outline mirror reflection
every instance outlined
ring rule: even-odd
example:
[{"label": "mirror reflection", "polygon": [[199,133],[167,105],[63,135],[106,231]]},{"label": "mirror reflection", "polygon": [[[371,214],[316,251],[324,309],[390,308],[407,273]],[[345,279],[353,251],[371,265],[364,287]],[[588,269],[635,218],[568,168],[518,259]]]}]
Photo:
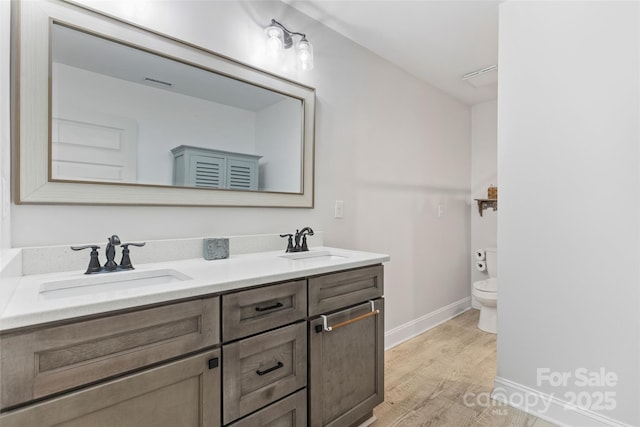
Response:
[{"label": "mirror reflection", "polygon": [[302,192],[303,126],[303,104],[302,100],[127,45],[83,32],[54,22],[51,33],[51,150],[50,180],[101,182],[296,193]]}]

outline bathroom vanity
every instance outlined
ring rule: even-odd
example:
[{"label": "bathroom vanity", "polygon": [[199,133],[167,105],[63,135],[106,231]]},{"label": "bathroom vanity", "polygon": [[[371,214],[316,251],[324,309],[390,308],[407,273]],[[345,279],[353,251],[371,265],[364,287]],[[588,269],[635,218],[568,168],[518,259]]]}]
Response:
[{"label": "bathroom vanity", "polygon": [[[0,337],[2,386],[0,423],[3,427],[64,425],[119,426],[344,426],[357,425],[371,417],[373,408],[383,401],[383,364],[384,336],[383,265],[389,256],[332,249],[310,251],[319,256],[293,260],[273,252],[243,255],[208,263],[203,260],[189,260],[163,266],[185,275],[186,280],[115,291],[101,290],[94,294],[72,290],[81,278],[69,278],[64,273],[18,277],[13,296],[3,313]],[[113,273],[102,277],[159,271],[155,265],[143,265],[135,272]],[[29,296],[36,299],[27,307]]]},{"label": "bathroom vanity", "polygon": [[[383,264],[389,256],[319,247],[304,255],[283,253],[279,236],[275,247],[266,250],[253,240],[248,245],[256,250],[209,262],[201,259],[202,244],[178,247],[175,242],[145,246],[134,271],[87,275],[67,246],[57,252],[44,248],[32,257],[56,268],[34,272],[22,259],[20,276],[2,279],[0,290],[0,424],[4,426],[277,426],[351,426],[370,418],[374,406],[383,401]],[[15,52],[16,117],[15,148],[19,162],[15,176],[15,203],[118,205],[313,207],[315,89],[213,53],[209,48],[144,29],[73,2],[57,0],[31,0],[12,3],[12,48]],[[112,67],[95,67],[94,56],[109,64],[131,62],[131,70],[171,70],[172,82],[136,75],[113,75]],[[104,150],[81,146],[87,139],[114,152],[115,159],[103,164]],[[77,173],[63,167],[71,161],[83,164]],[[104,81],[122,80],[117,89],[107,90]],[[195,104],[177,104],[176,98],[196,98]]]}]

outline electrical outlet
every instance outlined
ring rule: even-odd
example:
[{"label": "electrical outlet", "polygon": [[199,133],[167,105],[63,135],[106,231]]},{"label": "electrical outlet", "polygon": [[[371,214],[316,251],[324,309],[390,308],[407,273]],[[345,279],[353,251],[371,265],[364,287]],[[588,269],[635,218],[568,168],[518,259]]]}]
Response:
[{"label": "electrical outlet", "polygon": [[207,260],[224,259],[229,257],[229,238],[203,238],[203,258]]},{"label": "electrical outlet", "polygon": [[343,200],[336,200],[335,202],[334,213],[334,217],[337,218],[343,218],[344,214],[344,204]]}]

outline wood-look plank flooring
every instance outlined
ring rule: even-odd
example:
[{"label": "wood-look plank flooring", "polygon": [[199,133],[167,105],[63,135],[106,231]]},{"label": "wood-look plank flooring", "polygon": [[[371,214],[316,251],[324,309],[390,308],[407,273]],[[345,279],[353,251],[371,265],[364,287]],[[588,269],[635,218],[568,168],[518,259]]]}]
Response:
[{"label": "wood-look plank flooring", "polygon": [[496,335],[485,333],[477,328],[479,310],[470,310],[390,350],[385,353],[385,401],[373,411],[378,420],[370,425],[377,427],[449,426],[454,427],[476,426],[489,427],[554,427],[550,423],[516,409],[488,399],[496,372]]}]

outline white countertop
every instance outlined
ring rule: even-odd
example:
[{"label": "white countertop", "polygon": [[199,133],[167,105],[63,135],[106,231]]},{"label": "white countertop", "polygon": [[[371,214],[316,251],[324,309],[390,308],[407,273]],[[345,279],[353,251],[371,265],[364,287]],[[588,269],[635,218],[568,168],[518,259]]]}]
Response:
[{"label": "white countertop", "polygon": [[[194,259],[137,265],[135,270],[94,275],[83,275],[84,271],[79,271],[34,275],[2,279],[0,286],[0,330],[7,330],[111,311],[199,296],[227,292],[247,287],[378,264],[390,260],[388,255],[325,247],[317,247],[310,251],[327,251],[340,257],[294,260],[281,257],[282,251],[264,252],[231,256],[227,259],[208,261],[201,259]],[[40,292],[42,284],[65,280],[81,280],[88,277],[119,275],[118,277],[153,270],[174,270],[187,276],[190,280],[131,288],[101,290],[80,295],[51,298]]]}]

